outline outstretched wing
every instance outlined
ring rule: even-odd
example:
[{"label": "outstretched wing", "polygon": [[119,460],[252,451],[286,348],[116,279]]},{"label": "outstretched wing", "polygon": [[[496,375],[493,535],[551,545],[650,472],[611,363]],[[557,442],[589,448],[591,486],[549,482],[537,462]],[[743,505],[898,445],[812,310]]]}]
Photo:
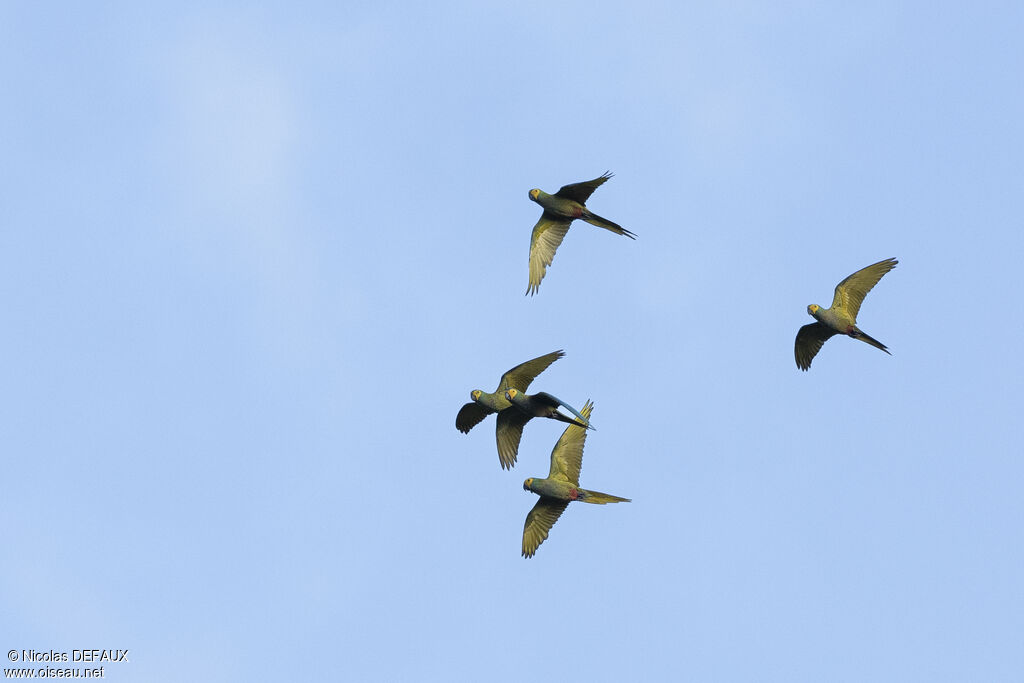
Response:
[{"label": "outstretched wing", "polygon": [[832,305],[833,309],[839,308],[843,309],[855,320],[865,296],[878,282],[886,273],[895,268],[898,262],[895,258],[890,258],[868,266],[850,275],[836,286]]},{"label": "outstretched wing", "polygon": [[465,404],[459,411],[456,418],[456,427],[460,432],[467,433],[493,411],[475,402],[471,402]]},{"label": "outstretched wing", "polygon": [[503,397],[506,389],[514,388],[524,393],[531,382],[554,362],[565,355],[564,351],[558,350],[541,356],[517,365],[503,374],[496,393]]},{"label": "outstretched wing", "polygon": [[[562,478],[572,484],[578,486],[582,462],[583,451],[587,433],[587,428],[573,424],[566,428],[552,451],[549,478]],[[588,399],[580,414],[581,418],[588,422],[594,404]]]},{"label": "outstretched wing", "polygon": [[597,188],[611,178],[613,174],[606,171],[603,175],[593,180],[565,185],[559,189],[555,196],[575,201],[584,204],[587,200]]},{"label": "outstretched wing", "polygon": [[814,322],[800,328],[795,341],[795,357],[797,366],[802,370],[808,370],[813,359],[824,343],[836,333],[833,329],[819,322]]},{"label": "outstretched wing", "polygon": [[558,519],[567,506],[568,502],[542,496],[527,515],[524,527],[522,546],[522,556],[528,558],[533,556],[538,548],[548,536],[551,528]]},{"label": "outstretched wing", "polygon": [[524,426],[533,417],[524,413],[516,407],[512,406],[503,410],[498,413],[496,427],[496,434],[497,448],[500,462],[503,469],[511,469],[515,464]]},{"label": "outstretched wing", "polygon": [[568,231],[571,222],[554,216],[545,211],[535,226],[532,233],[529,260],[529,281],[527,293],[532,295],[538,291],[540,283],[545,275],[547,266],[551,264],[555,253]]}]

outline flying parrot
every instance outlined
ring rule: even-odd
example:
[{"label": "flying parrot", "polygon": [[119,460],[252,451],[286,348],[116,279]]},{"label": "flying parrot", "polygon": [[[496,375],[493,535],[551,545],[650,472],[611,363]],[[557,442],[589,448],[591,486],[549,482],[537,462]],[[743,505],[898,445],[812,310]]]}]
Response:
[{"label": "flying parrot", "polygon": [[[527,558],[532,557],[538,548],[548,536],[551,528],[571,501],[577,501],[595,504],[630,502],[629,499],[580,488],[579,481],[583,451],[587,430],[580,425],[572,424],[565,430],[552,451],[549,475],[545,478],[527,478],[523,485],[524,489],[538,494],[540,498],[528,514],[525,521],[522,544],[522,555]],[[582,417],[589,420],[594,404],[588,400],[581,411]]]},{"label": "flying parrot", "polygon": [[815,304],[808,305],[807,312],[818,321],[801,327],[795,339],[795,358],[797,366],[802,370],[808,370],[813,359],[825,342],[836,334],[844,334],[869,344],[891,355],[886,346],[860,330],[856,323],[857,314],[866,295],[886,273],[895,268],[898,262],[895,258],[889,258],[864,268],[848,276],[836,286],[832,306],[827,310]]},{"label": "flying parrot", "polygon": [[573,220],[581,219],[591,224],[634,239],[636,235],[615,223],[590,212],[584,204],[595,190],[612,176],[609,171],[594,180],[566,185],[562,187],[553,195],[536,188],[529,191],[529,198],[543,207],[543,213],[532,231],[529,261],[529,282],[527,293],[532,295],[536,293],[545,274],[546,267],[551,264],[555,253],[566,234]]}]

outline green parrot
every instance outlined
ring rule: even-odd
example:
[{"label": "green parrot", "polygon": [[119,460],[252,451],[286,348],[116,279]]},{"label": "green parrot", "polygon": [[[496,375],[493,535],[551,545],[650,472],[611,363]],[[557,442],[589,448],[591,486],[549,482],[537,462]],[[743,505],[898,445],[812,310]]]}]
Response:
[{"label": "green parrot", "polygon": [[489,393],[476,389],[471,392],[472,402],[465,404],[459,411],[456,418],[456,427],[460,432],[467,433],[488,415],[497,412],[496,439],[500,463],[503,469],[509,469],[515,465],[522,430],[521,426],[517,429],[502,419],[503,412],[507,417],[520,414],[520,410],[512,405],[505,396],[505,390],[510,389],[525,391],[536,377],[558,359],[564,356],[564,351],[559,350],[522,363],[504,373],[495,392]]},{"label": "green parrot", "polygon": [[808,370],[813,359],[825,342],[836,334],[844,334],[869,344],[891,355],[886,346],[857,328],[856,318],[862,303],[866,295],[886,273],[895,268],[898,262],[895,258],[889,258],[864,268],[850,275],[836,286],[832,306],[827,310],[815,304],[808,305],[807,312],[818,321],[799,328],[795,343],[795,357],[797,366],[802,370]]},{"label": "green parrot", "polygon": [[540,283],[544,276],[546,267],[552,263],[555,252],[561,243],[574,219],[581,219],[594,225],[633,239],[637,236],[613,222],[596,215],[589,211],[584,204],[593,192],[613,175],[609,171],[594,180],[566,185],[553,195],[548,194],[539,189],[531,189],[528,197],[543,207],[543,213],[532,231],[529,261],[529,282],[527,293],[532,295],[538,291]]},{"label": "green parrot", "polygon": [[[524,526],[522,546],[522,555],[527,558],[532,557],[538,548],[548,536],[551,528],[571,501],[578,501],[596,504],[631,502],[629,499],[579,488],[579,479],[587,430],[580,425],[572,424],[565,430],[552,451],[549,475],[546,479],[528,478],[523,483],[524,489],[538,494],[540,498],[528,514]],[[593,408],[592,402],[588,400],[582,410],[582,417],[588,421]]]}]

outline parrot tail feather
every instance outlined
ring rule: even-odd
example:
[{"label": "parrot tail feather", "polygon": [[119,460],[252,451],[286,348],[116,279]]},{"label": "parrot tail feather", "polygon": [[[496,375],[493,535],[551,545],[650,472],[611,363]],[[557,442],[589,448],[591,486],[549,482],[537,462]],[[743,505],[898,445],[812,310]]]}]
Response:
[{"label": "parrot tail feather", "polygon": [[631,502],[631,499],[616,496],[600,492],[583,489],[578,489],[580,494],[578,500],[589,503],[596,504],[602,504],[624,502]]},{"label": "parrot tail feather", "polygon": [[855,327],[853,333],[851,336],[875,347],[885,352],[890,355],[892,355],[888,350],[886,346],[877,340]]},{"label": "parrot tail feather", "polygon": [[593,225],[604,228],[617,234],[626,236],[632,239],[636,239],[636,235],[615,223],[597,215],[584,208],[584,212],[579,218]]},{"label": "parrot tail feather", "polygon": [[552,418],[565,423],[587,429],[596,430],[596,428],[590,425],[589,422],[585,422],[573,417],[565,415],[557,411],[553,411],[550,416]]}]

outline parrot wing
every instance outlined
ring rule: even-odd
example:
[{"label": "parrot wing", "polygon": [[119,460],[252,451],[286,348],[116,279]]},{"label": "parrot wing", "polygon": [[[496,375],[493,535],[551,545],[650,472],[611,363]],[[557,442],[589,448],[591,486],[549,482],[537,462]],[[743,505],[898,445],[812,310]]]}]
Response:
[{"label": "parrot wing", "polygon": [[831,309],[844,309],[854,321],[855,320],[865,296],[878,282],[886,273],[895,268],[898,262],[895,258],[890,258],[868,266],[850,275],[836,286]]}]

